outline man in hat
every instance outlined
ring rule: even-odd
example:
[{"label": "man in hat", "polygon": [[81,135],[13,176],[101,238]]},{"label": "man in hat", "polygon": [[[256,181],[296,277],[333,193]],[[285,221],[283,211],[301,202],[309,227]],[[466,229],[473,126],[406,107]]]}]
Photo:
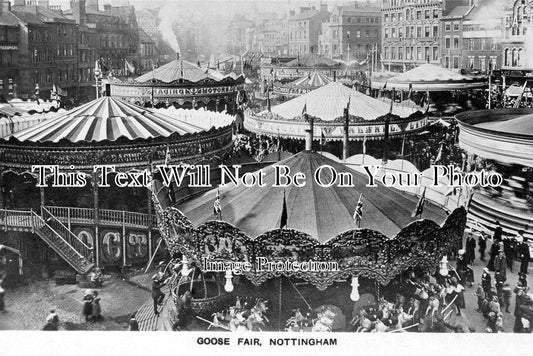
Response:
[{"label": "man in hat", "polygon": [[[490,252],[490,258],[488,263],[487,266],[490,271],[495,271],[494,264],[495,259],[498,254],[500,249],[500,245],[502,234],[502,229],[500,225],[499,221],[496,221],[496,226],[493,237]],[[503,245],[502,248],[503,250]]]},{"label": "man in hat", "polygon": [[486,244],[486,237],[484,234],[480,234],[478,238],[478,244],[479,248],[480,258],[481,261],[485,261],[485,253],[487,245]]},{"label": "man in hat", "polygon": [[467,253],[462,249],[458,251],[458,256],[456,264],[457,272],[461,281],[462,284],[466,283],[466,275],[468,267],[468,264]]},{"label": "man in hat", "polygon": [[475,252],[476,242],[474,238],[472,233],[469,233],[466,241],[465,248],[466,248],[465,255],[465,259],[467,264],[473,264],[475,259]]},{"label": "man in hat", "polygon": [[57,331],[58,329],[59,322],[59,318],[54,309],[53,309],[49,311],[51,312],[50,313],[46,318],[46,323],[42,330],[45,331]]},{"label": "man in hat", "polygon": [[[518,254],[520,257],[521,261],[520,272],[524,274],[528,274],[528,266],[530,258],[531,258],[530,251],[528,243],[528,239],[526,237],[522,237],[522,241],[518,246]],[[523,236],[523,230],[518,233],[522,236]]]},{"label": "man in hat", "polygon": [[488,296],[491,292],[492,287],[491,282],[492,282],[492,278],[489,272],[489,270],[488,268],[484,268],[483,271],[481,278],[481,283],[486,296]]},{"label": "man in hat", "polygon": [[158,308],[158,307],[163,301],[165,297],[165,295],[161,290],[161,289],[164,285],[163,281],[160,278],[159,274],[155,274],[152,278],[152,293],[154,313],[157,317],[159,315]]}]

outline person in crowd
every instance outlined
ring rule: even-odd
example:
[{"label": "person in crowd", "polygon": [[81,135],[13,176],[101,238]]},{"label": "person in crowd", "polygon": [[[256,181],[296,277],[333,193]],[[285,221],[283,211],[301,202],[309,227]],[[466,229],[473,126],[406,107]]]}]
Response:
[{"label": "person in crowd", "polygon": [[99,267],[95,267],[88,277],[90,277],[90,281],[92,285],[93,288],[101,288],[103,284],[103,278],[101,270]]},{"label": "person in crowd", "polygon": [[474,238],[472,233],[469,233],[466,242],[466,250],[465,257],[466,263],[472,265],[474,262],[475,258],[475,254],[476,242]]},{"label": "person in crowd", "polygon": [[59,330],[59,318],[54,309],[52,309],[49,314],[46,318],[46,323],[43,328],[42,330],[45,331],[55,331]]},{"label": "person in crowd", "polygon": [[478,238],[478,242],[480,258],[481,261],[485,261],[485,253],[487,245],[486,242],[486,237],[484,234],[480,234]]},{"label": "person in crowd", "polygon": [[153,308],[154,314],[158,316],[159,314],[158,310],[158,306],[161,305],[165,297],[165,295],[161,290],[161,289],[164,285],[162,280],[160,278],[159,274],[157,274],[152,277],[152,290]]},{"label": "person in crowd", "polygon": [[129,325],[128,331],[139,331],[139,325],[137,320],[136,319],[136,313],[132,313],[130,317],[129,324]]},{"label": "person in crowd", "polygon": [[509,283],[505,283],[503,286],[502,291],[503,302],[503,306],[505,306],[505,311],[506,313],[510,313],[510,311],[509,309],[511,305],[511,301],[512,293],[511,287]]},{"label": "person in crowd", "polygon": [[457,315],[460,316],[461,314],[461,309],[465,309],[464,288],[458,281],[456,277],[452,277],[450,286],[452,289],[455,300],[454,303],[457,309]]},{"label": "person in crowd", "polygon": [[483,307],[483,303],[485,299],[485,294],[486,294],[482,285],[480,284],[482,283],[478,283],[478,286],[474,295],[477,297],[477,301],[478,309],[475,310],[478,312],[482,312]]},{"label": "person in crowd", "polygon": [[184,330],[188,330],[188,326],[191,322],[194,317],[194,312],[191,306],[192,295],[191,291],[186,291],[181,297],[177,298],[175,305],[175,311],[176,317],[173,326],[173,330],[177,331]]},{"label": "person in crowd", "polygon": [[94,294],[93,294],[92,290],[86,290],[83,300],[83,303],[82,314],[85,318],[85,322],[89,322],[92,314],[92,302],[94,298]]},{"label": "person in crowd", "polygon": [[90,320],[93,322],[100,321],[102,318],[101,312],[100,297],[98,297],[98,292],[94,290],[94,297],[91,303],[91,311]]},{"label": "person in crowd", "polygon": [[495,271],[494,264],[494,262],[499,253],[500,247],[499,243],[500,243],[502,235],[502,229],[500,225],[499,221],[496,221],[496,226],[493,237],[492,241],[492,245],[490,251],[490,257],[489,261],[487,265],[489,271]]},{"label": "person in crowd", "polygon": [[481,278],[481,284],[486,295],[489,294],[490,294],[492,286],[492,278],[489,272],[489,270],[488,268],[484,268],[483,271]]},{"label": "person in crowd", "polygon": [[512,271],[513,273],[514,258],[515,260],[516,252],[516,239],[513,237],[508,237],[503,239],[504,251],[507,263],[507,267],[511,273]]},{"label": "person in crowd", "polygon": [[518,276],[518,281],[523,287],[527,289],[528,286],[526,274],[522,273],[519,273]]},{"label": "person in crowd", "polygon": [[515,297],[515,308],[514,313],[515,321],[513,329],[514,333],[518,333],[522,332],[523,325],[521,320],[522,316],[522,311],[521,306],[526,304],[527,300],[527,289],[522,286],[519,281],[514,289]]},{"label": "person in crowd", "polygon": [[[520,271],[520,273],[524,274],[528,274],[528,266],[530,258],[531,258],[530,251],[528,243],[528,239],[525,237],[523,237],[522,242],[519,244],[518,249],[518,254],[521,260]],[[521,232],[522,237],[523,236],[523,232]]]},{"label": "person in crowd", "polygon": [[3,287],[2,288],[3,279],[0,279],[0,312],[6,311],[5,310],[5,291]]},{"label": "person in crowd", "polygon": [[500,243],[500,249],[498,254],[495,259],[494,265],[495,271],[495,278],[496,288],[499,296],[502,300],[502,291],[503,285],[507,279],[506,273],[507,263],[506,258],[503,247],[503,243]]}]

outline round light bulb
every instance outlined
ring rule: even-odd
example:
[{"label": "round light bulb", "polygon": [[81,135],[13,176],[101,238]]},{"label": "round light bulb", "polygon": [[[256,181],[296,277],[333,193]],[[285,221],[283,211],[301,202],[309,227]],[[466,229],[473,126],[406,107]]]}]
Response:
[{"label": "round light bulb", "polygon": [[231,293],[234,289],[234,287],[232,281],[232,272],[231,270],[227,270],[225,274],[226,282],[224,286],[225,291],[229,293]]},{"label": "round light bulb", "polygon": [[191,270],[188,265],[188,261],[185,255],[183,255],[182,262],[182,266],[181,273],[183,276],[187,276],[190,274]]},{"label": "round light bulb", "polygon": [[358,277],[352,277],[352,281],[351,285],[352,287],[352,291],[350,295],[350,299],[355,302],[359,300],[360,298],[360,296],[358,290],[359,285],[358,281]]}]

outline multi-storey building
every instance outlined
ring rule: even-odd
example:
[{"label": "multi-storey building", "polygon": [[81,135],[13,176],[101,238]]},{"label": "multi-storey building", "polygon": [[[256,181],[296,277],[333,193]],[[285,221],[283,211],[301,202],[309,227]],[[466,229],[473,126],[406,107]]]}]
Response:
[{"label": "multi-storey building", "polygon": [[231,21],[229,25],[228,32],[226,47],[226,51],[232,54],[239,55],[245,52],[248,45],[249,48],[249,34],[248,30],[255,26],[254,22],[248,19],[243,15],[236,15]]},{"label": "multi-storey building", "polygon": [[11,7],[9,1],[5,0],[0,0],[0,102],[6,101],[14,97],[19,83],[18,53],[19,47],[19,21],[11,12]]},{"label": "multi-storey building", "polygon": [[487,6],[491,6],[492,3],[480,3],[476,1],[470,6],[459,6],[442,19],[442,29],[443,33],[441,46],[442,48],[442,66],[447,68],[460,69],[466,72],[486,72],[490,70],[500,69],[502,65],[502,54],[501,43],[503,39],[502,15],[491,17],[492,11],[487,11]]},{"label": "multi-storey building", "polygon": [[66,17],[57,9],[50,9],[48,1],[15,0],[12,7],[12,12],[19,21],[19,57],[18,61],[20,78],[20,82],[18,86],[18,94],[23,98],[27,98],[37,93],[42,98],[48,99],[54,84],[67,91],[69,95],[74,95],[77,87],[77,27],[76,22]]},{"label": "multi-storey building", "polygon": [[382,13],[382,63],[388,70],[403,70],[427,62],[438,64],[441,62],[441,41],[442,35],[441,18],[448,15],[451,11],[459,6],[465,6],[469,4],[469,0],[383,0]]},{"label": "multi-storey building", "polygon": [[288,22],[286,18],[279,19],[277,18],[273,18],[269,19],[264,19],[256,28],[256,40],[259,53],[260,52],[267,56],[286,56],[288,53],[288,40],[289,36],[288,29]]},{"label": "multi-storey building", "polygon": [[[323,54],[332,58],[341,59],[348,61],[355,59],[361,60],[368,57],[373,46],[381,42],[381,14],[379,8],[354,6],[335,6],[332,12],[329,23],[329,36],[325,36],[331,41],[322,48]],[[329,52],[325,52],[327,47]]]},{"label": "multi-storey building", "polygon": [[159,52],[155,42],[142,28],[139,31],[139,50],[138,57],[138,71],[143,72],[149,71],[158,66],[159,62]]},{"label": "multi-storey building", "polygon": [[327,10],[327,4],[321,4],[319,10],[312,8],[304,7],[300,8],[300,13],[289,18],[288,24],[289,28],[289,56],[301,56],[310,53],[318,53],[318,39],[321,32],[323,23],[329,21],[330,14]]}]

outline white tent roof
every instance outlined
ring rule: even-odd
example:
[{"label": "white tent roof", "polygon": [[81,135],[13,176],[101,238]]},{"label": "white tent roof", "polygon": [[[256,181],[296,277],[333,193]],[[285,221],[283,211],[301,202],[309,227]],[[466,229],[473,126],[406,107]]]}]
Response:
[{"label": "white tent roof", "polygon": [[[306,106],[308,115],[319,118],[324,121],[333,121],[343,116],[344,110],[350,100],[349,114],[364,120],[374,120],[389,113],[391,105],[371,97],[349,88],[338,82],[333,82],[324,86],[279,105],[272,107],[271,112],[289,120],[302,116],[304,106]],[[411,108],[393,106],[392,113],[403,118],[407,117],[417,111]]]}]

